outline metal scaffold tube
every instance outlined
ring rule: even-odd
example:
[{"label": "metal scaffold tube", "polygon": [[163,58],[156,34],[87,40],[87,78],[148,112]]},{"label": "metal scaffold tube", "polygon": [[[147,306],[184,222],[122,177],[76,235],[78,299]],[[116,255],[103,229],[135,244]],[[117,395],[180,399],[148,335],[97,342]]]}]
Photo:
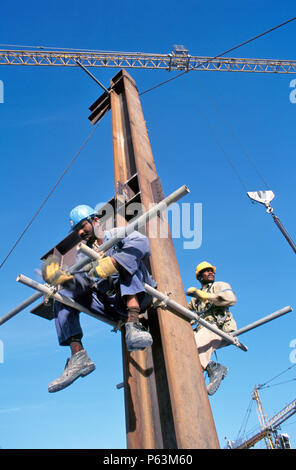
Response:
[{"label": "metal scaffold tube", "polygon": [[101,315],[92,313],[91,311],[77,302],[72,299],[61,294],[54,288],[42,284],[35,281],[24,275],[20,274],[17,278],[17,281],[41,292],[42,294],[55,299],[64,304],[74,308],[79,311],[87,314],[93,317],[111,325],[115,326],[117,322],[113,322],[105,317]]},{"label": "metal scaffold tube", "polygon": [[232,336],[238,336],[249,331],[275,319],[278,318],[283,315],[292,311],[293,310],[291,306],[287,306],[282,309],[281,309],[254,322],[231,333]]},{"label": "metal scaffold tube", "polygon": [[[237,340],[237,339],[219,329],[214,325],[207,322],[191,311],[185,307],[169,298],[169,296],[155,289],[146,283],[144,283],[144,288],[150,295],[155,297],[159,300],[163,302],[163,305],[184,316],[188,319],[196,321],[221,337],[229,343],[236,346],[244,351],[248,351],[248,348]],[[80,250],[89,257],[93,259],[98,259],[99,257],[98,253],[85,245],[80,244]]]},{"label": "metal scaffold tube", "polygon": [[[155,289],[149,285],[145,283],[144,286],[146,291],[151,295],[155,297],[163,303],[164,308],[168,308],[174,312],[176,312],[187,318],[188,320],[192,320],[196,321],[200,324],[213,332],[222,338],[230,344],[236,346],[240,349],[244,351],[248,350],[247,346],[241,343],[235,338],[218,328],[213,324],[206,321],[199,316],[182,305],[178,303],[173,300],[167,295]],[[160,303],[160,307],[162,306]]]},{"label": "metal scaffold tube", "polygon": [[[254,322],[228,334],[224,332],[212,324],[204,320],[198,315],[180,304],[171,299],[168,295],[161,292],[145,283],[144,286],[146,291],[152,296],[156,297],[159,301],[163,302],[163,306],[171,308],[174,311],[182,315],[191,321],[196,321],[221,337],[229,343],[236,346],[246,352],[248,349],[245,345],[237,341],[236,337],[271,321],[292,311],[293,310],[291,306],[287,306],[282,309],[276,311],[271,314],[259,319]],[[84,244],[80,244],[80,250],[86,255],[94,260],[99,258],[98,253]]]},{"label": "metal scaffold tube", "polygon": [[17,314],[36,301],[43,296],[43,294],[38,292],[22,302],[16,307],[0,318],[0,326],[12,318]]}]

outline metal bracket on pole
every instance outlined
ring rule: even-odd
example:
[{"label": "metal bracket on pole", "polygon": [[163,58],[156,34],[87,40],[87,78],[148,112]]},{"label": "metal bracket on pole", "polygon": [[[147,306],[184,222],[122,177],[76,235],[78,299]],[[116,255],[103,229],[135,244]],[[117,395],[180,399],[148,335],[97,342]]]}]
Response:
[{"label": "metal bracket on pole", "polygon": [[153,308],[161,308],[166,309],[167,305],[167,300],[171,300],[170,299],[171,292],[169,292],[165,294],[165,298],[162,300],[158,299],[154,300],[153,304]]}]

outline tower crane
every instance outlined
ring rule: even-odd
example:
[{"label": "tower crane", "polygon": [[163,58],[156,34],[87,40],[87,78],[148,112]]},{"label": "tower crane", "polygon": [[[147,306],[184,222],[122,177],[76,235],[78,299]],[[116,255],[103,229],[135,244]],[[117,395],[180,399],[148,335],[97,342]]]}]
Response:
[{"label": "tower crane", "polygon": [[264,438],[266,445],[267,449],[273,449],[278,448],[277,429],[279,426],[294,414],[296,413],[296,399],[295,399],[284,407],[282,410],[275,414],[272,418],[268,418],[263,408],[262,402],[259,395],[258,391],[260,387],[255,386],[252,398],[256,401],[258,417],[260,425],[260,431],[243,441],[237,441],[231,444],[231,449],[246,449],[252,447]]},{"label": "tower crane", "polygon": [[263,59],[243,58],[191,56],[186,48],[182,45],[175,45],[171,53],[165,54],[159,54],[135,52],[108,52],[81,50],[47,50],[40,46],[37,50],[6,50],[0,49],[0,65],[54,66],[78,66],[77,61],[86,67],[124,68],[185,71],[186,72],[195,70],[202,71],[247,72],[291,74],[296,73],[296,60]]}]

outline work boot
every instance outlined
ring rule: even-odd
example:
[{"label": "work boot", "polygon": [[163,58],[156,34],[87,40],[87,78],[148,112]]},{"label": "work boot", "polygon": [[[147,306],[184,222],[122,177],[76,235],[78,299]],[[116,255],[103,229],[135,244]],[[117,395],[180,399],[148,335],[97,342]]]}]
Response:
[{"label": "work boot", "polygon": [[67,360],[64,371],[60,377],[50,383],[47,390],[51,393],[59,391],[71,385],[74,381],[80,377],[83,377],[95,370],[95,365],[90,359],[85,350],[83,349],[74,354],[71,358]]},{"label": "work boot", "polygon": [[125,325],[125,336],[127,351],[142,350],[152,345],[153,341],[151,335],[146,329],[140,322],[127,322]]},{"label": "work boot", "polygon": [[213,395],[218,389],[222,381],[226,375],[228,371],[228,368],[220,364],[210,361],[207,367],[206,368],[210,381],[209,385],[207,387],[208,395]]}]

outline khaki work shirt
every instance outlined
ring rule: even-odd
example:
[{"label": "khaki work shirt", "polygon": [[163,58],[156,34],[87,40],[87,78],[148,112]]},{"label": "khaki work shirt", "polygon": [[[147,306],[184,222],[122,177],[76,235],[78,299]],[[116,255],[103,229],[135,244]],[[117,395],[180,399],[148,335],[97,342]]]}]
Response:
[{"label": "khaki work shirt", "polygon": [[[188,304],[189,309],[196,312],[201,315],[202,318],[210,323],[214,323],[220,329],[228,333],[237,329],[236,323],[232,315],[229,310],[229,307],[233,306],[236,302],[236,297],[229,283],[219,281],[205,285],[200,289],[211,294],[210,299],[205,301],[194,297]],[[203,326],[198,325],[197,329],[199,329]]]}]

